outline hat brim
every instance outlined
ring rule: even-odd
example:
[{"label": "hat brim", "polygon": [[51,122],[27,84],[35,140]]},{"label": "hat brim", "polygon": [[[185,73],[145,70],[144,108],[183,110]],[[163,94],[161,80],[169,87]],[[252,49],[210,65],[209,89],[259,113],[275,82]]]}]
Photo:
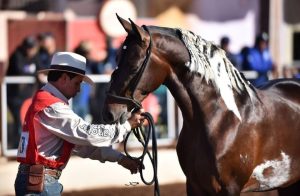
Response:
[{"label": "hat brim", "polygon": [[95,84],[93,80],[87,76],[86,75],[71,71],[58,69],[46,69],[37,71],[39,73],[48,74],[50,70],[51,71],[61,71],[66,72],[73,73],[77,75],[83,76],[83,81],[84,81],[90,84],[90,85],[94,85]]}]

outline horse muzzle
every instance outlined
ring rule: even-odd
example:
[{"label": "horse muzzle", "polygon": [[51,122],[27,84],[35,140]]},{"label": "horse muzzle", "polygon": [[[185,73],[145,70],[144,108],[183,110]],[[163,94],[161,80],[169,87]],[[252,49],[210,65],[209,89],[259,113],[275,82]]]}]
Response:
[{"label": "horse muzzle", "polygon": [[131,113],[141,108],[142,108],[142,106],[140,102],[135,100],[136,99],[116,95],[108,93],[106,99],[103,114],[103,120],[108,123],[114,123],[118,122],[123,123],[130,117]]},{"label": "horse muzzle", "polygon": [[103,120],[107,123],[113,124],[114,123],[118,123],[118,122],[122,124],[123,123],[127,120],[130,115],[130,112],[127,111],[127,106],[123,104],[119,104],[116,103],[112,104],[105,104],[103,112]]}]

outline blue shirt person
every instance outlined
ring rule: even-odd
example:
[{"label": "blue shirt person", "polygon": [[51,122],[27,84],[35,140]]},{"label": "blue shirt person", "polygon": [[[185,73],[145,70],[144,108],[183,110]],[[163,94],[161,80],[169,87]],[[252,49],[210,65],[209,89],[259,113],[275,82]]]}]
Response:
[{"label": "blue shirt person", "polygon": [[245,61],[248,63],[244,63],[244,69],[247,70],[252,70],[257,72],[258,73],[258,77],[249,81],[255,86],[259,86],[268,81],[268,74],[269,72],[274,70],[274,66],[268,46],[268,37],[266,33],[262,33],[256,37],[255,45],[254,47],[249,49],[247,53]]}]

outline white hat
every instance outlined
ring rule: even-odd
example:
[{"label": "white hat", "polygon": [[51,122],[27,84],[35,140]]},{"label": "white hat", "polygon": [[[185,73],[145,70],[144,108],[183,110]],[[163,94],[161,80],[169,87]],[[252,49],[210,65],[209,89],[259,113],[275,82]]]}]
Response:
[{"label": "white hat", "polygon": [[87,82],[90,84],[94,84],[94,83],[89,77],[85,75],[86,71],[86,58],[78,54],[70,52],[58,52],[53,55],[50,67],[49,69],[46,69],[38,71],[39,73],[43,73],[47,74],[48,72],[52,70],[63,71],[74,73],[79,75],[84,76],[83,81]]}]

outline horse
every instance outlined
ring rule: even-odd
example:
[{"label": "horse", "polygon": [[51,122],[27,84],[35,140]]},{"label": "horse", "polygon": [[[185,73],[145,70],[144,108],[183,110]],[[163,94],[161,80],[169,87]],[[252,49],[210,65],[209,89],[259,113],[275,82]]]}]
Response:
[{"label": "horse", "polygon": [[138,26],[132,20],[128,21],[116,15],[119,21],[127,33],[127,37],[119,49],[116,59],[118,65],[112,74],[103,113],[106,122],[115,123],[122,123],[126,121],[132,112],[141,107],[141,103],[147,96],[161,85],[165,85],[170,91],[182,113],[183,124],[176,147],[179,163],[186,177],[186,190],[188,196],[215,195],[239,195],[245,192],[260,192],[278,189],[280,194],[290,191],[289,187],[299,187],[294,189],[299,193],[300,171],[300,81],[295,79],[280,79],[272,80],[260,88],[253,87],[247,80],[231,63],[226,56],[224,51],[212,42],[208,41],[188,30],[155,26]]}]

